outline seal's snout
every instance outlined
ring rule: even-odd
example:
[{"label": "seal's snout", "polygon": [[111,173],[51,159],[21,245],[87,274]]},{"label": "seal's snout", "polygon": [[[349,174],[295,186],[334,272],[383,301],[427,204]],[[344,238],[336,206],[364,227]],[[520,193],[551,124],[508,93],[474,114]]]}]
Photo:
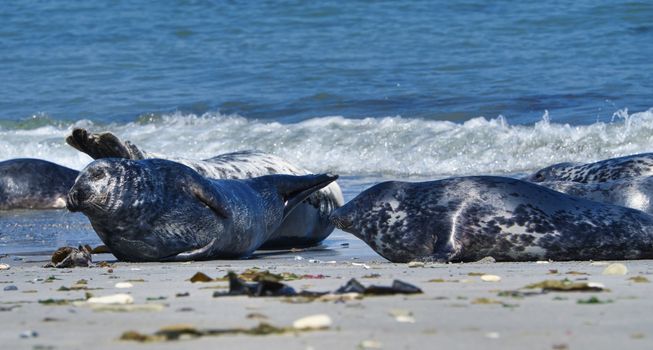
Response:
[{"label": "seal's snout", "polygon": [[66,206],[69,211],[74,212],[79,211],[81,208],[81,203],[86,199],[82,191],[75,187],[74,187],[69,191],[66,202]]},{"label": "seal's snout", "polygon": [[331,214],[329,218],[330,220],[338,229],[345,230],[353,226],[353,222],[348,216],[343,214],[341,210],[336,210]]}]

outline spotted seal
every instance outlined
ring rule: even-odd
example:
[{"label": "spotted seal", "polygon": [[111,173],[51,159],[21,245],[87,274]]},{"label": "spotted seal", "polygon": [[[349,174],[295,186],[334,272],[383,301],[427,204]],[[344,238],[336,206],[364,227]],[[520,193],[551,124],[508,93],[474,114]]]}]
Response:
[{"label": "spotted seal", "polygon": [[598,202],[623,206],[643,211],[649,214],[653,215],[653,176],[642,176],[631,178],[624,178],[602,182],[585,183],[569,181],[551,181],[538,183],[538,185],[544,186],[570,195]]},{"label": "spotted seal", "polygon": [[0,210],[21,209],[42,209],[65,208],[67,193],[78,175],[77,171],[45,160],[26,158],[19,158],[0,162]]},{"label": "spotted seal", "polygon": [[643,176],[653,176],[653,153],[638,154],[615,158],[608,159],[592,163],[585,164],[579,163],[563,163],[555,164],[537,171],[525,179],[535,183],[555,181],[568,181],[585,183],[600,182]]},{"label": "spotted seal", "polygon": [[371,187],[331,214],[331,218],[337,227],[360,238],[382,256],[393,262],[405,262],[418,259],[452,262],[476,261],[491,255],[498,261],[525,261],[547,259],[562,260],[615,259],[636,259],[653,258],[653,217],[640,211],[619,206],[604,204],[571,196],[528,182],[511,178],[487,176],[472,176],[417,183],[385,182]]},{"label": "spotted seal", "polygon": [[250,254],[268,239],[294,207],[315,191],[334,181],[338,177],[331,175],[270,175],[243,180],[213,180],[204,177],[188,167],[172,161],[159,159],[133,160],[107,158],[94,161],[81,171],[67,197],[67,206],[70,211],[79,211],[86,215],[100,238],[118,259],[126,261],[180,261],[243,257]]},{"label": "spotted seal", "polygon": [[[91,133],[84,129],[76,129],[67,137],[66,143],[96,159],[113,157],[137,160],[141,159],[158,158],[168,159],[185,165],[195,170],[203,176],[215,179],[239,179],[274,174],[280,174],[303,175],[310,173],[306,170],[295,166],[281,158],[270,154],[258,151],[245,151],[223,154],[208,159],[200,160],[166,156],[145,151],[128,141],[123,141],[111,133]],[[341,190],[335,181],[314,193],[303,202],[287,217],[279,228],[261,248],[267,249],[288,248],[314,245],[325,239],[334,229],[328,218],[331,212],[342,205],[344,201]]]}]

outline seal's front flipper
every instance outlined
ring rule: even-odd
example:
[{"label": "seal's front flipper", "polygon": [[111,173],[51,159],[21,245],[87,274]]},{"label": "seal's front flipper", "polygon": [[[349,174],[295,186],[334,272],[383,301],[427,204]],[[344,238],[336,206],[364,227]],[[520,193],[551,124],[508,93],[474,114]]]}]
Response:
[{"label": "seal's front flipper", "polygon": [[214,238],[206,245],[200,248],[181,253],[160,259],[162,260],[160,261],[173,262],[194,261],[199,260],[205,260],[211,257],[209,255],[211,249],[217,238]]},{"label": "seal's front flipper", "polygon": [[109,158],[120,158],[136,160],[140,159],[144,159],[144,155],[137,147],[130,143],[121,141],[118,137],[109,132],[101,133],[90,133],[85,129],[77,128],[65,139],[68,144],[78,150],[89,155],[94,159]]},{"label": "seal's front flipper", "polygon": [[285,203],[284,210],[284,214],[283,218],[287,217],[297,205],[303,201],[313,193],[325,187],[338,178],[338,175],[326,174],[321,174],[317,175],[306,175],[302,176],[286,175],[269,175],[260,178],[269,178],[275,186],[279,194],[283,199]]},{"label": "seal's front flipper", "polygon": [[203,181],[199,181],[192,184],[190,189],[195,196],[200,201],[208,207],[217,215],[223,218],[230,218],[232,215],[231,211],[225,203],[225,199],[216,191],[206,179],[203,179]]}]

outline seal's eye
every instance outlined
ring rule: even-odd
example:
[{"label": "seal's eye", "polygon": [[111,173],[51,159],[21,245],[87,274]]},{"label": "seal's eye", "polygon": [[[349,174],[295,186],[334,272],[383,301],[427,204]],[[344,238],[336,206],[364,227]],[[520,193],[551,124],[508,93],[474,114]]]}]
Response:
[{"label": "seal's eye", "polygon": [[103,179],[105,176],[105,172],[101,170],[97,169],[93,169],[95,170],[91,170],[89,175],[91,180],[95,181]]}]

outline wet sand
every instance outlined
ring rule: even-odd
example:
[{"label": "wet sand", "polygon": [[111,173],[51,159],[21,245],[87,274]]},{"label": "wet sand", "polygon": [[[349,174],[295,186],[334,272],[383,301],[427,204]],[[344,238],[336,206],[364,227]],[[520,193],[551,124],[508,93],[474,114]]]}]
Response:
[{"label": "wet sand", "polygon": [[[437,349],[526,349],[650,349],[653,344],[653,284],[641,280],[653,280],[653,261],[624,261],[629,271],[624,275],[603,275],[606,264],[585,262],[429,264],[415,267],[388,262],[358,244],[339,243],[337,234],[329,245],[320,250],[263,254],[249,260],[178,263],[131,263],[115,262],[110,254],[95,256],[94,261],[110,261],[110,267],[59,269],[42,268],[45,256],[31,256],[19,261],[15,256],[4,256],[0,262],[11,265],[10,270],[0,271],[0,289],[15,286],[17,290],[1,291],[0,318],[2,329],[0,340],[3,349],[90,349],[120,348],[273,349]],[[356,300],[299,302],[277,297],[259,298],[240,296],[213,298],[214,291],[226,291],[228,282],[190,283],[189,278],[199,271],[213,278],[223,276],[230,270],[239,273],[255,267],[277,273],[286,272],[313,276],[285,282],[298,290],[333,291],[354,277],[363,284],[389,285],[395,278],[421,287],[424,293],[417,295],[371,296]],[[290,327],[295,319],[316,314],[326,314],[333,320],[329,329],[276,335],[232,335],[210,336],[166,342],[147,343],[119,340],[127,330],[150,334],[164,327],[185,323],[199,329],[254,327],[261,321],[280,327]],[[96,310],[86,305],[55,305],[42,303],[48,299],[85,300],[86,292],[100,297],[125,292],[133,297],[137,311]],[[540,293],[540,289],[522,289],[527,285],[545,280],[565,280],[602,283],[610,291],[590,292],[554,292]],[[59,290],[72,287],[85,278],[87,290]],[[499,282],[484,282],[483,273],[501,277]],[[119,282],[129,282],[133,287],[124,289],[115,288]],[[502,291],[518,291],[522,293],[499,293]],[[639,282],[630,278],[640,276]],[[325,278],[311,278],[321,274]]]}]

